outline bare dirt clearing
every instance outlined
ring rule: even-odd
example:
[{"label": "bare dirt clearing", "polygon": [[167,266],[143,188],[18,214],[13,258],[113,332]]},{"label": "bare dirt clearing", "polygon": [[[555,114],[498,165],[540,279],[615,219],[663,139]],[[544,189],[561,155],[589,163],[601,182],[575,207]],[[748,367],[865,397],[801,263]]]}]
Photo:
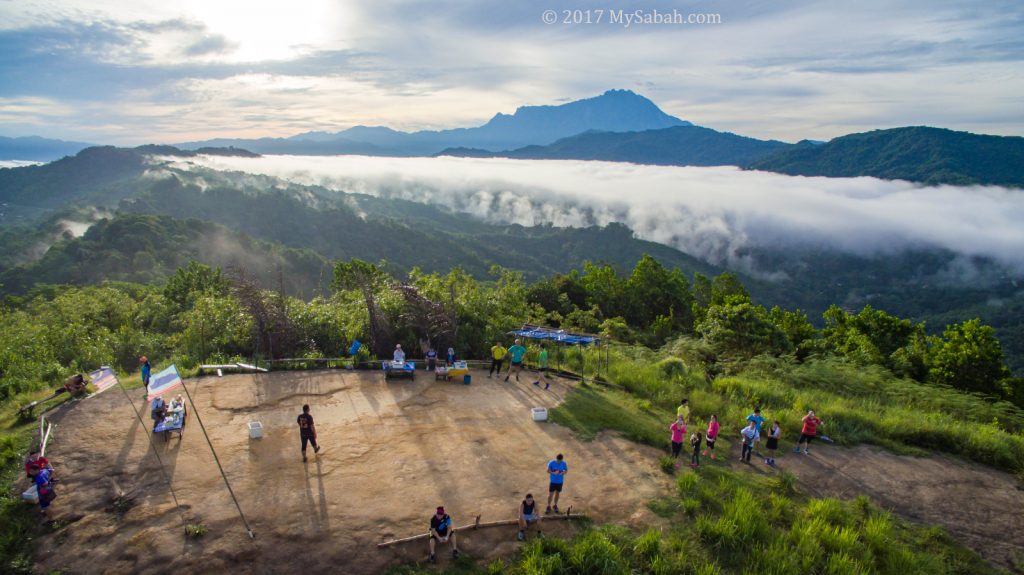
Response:
[{"label": "bare dirt clearing", "polygon": [[[799,479],[801,489],[815,496],[849,499],[863,494],[869,496],[878,506],[917,523],[944,526],[954,538],[992,563],[1007,568],[1013,568],[1013,557],[1024,558],[1024,492],[1018,479],[1011,474],[938,454],[928,457],[901,456],[872,446],[860,446],[850,449],[815,444],[809,456],[781,452],[777,467],[794,473]],[[756,473],[775,473],[755,457],[751,467]]]},{"label": "bare dirt clearing", "polygon": [[[437,381],[422,372],[414,382],[394,380],[385,384],[378,372],[315,371],[200,378],[186,382],[230,482],[257,537],[246,535],[193,412],[182,440],[154,438],[189,523],[201,522],[210,528],[203,538],[184,540],[182,523],[147,439],[150,423],[141,390],[130,391],[148,426],[143,429],[121,391],[111,390],[53,414],[58,433],[49,453],[62,479],[54,517],[73,522],[37,542],[39,568],[76,573],[151,573],[176,572],[292,573],[308,571],[380,572],[389,565],[426,558],[426,542],[413,542],[378,551],[377,542],[425,532],[434,507],[443,504],[459,526],[479,515],[483,521],[513,518],[520,500],[529,491],[543,502],[547,491],[546,462],[559,452],[564,453],[570,469],[561,506],[591,513],[596,520],[638,526],[659,521],[644,503],[671,490],[672,480],[657,468],[658,451],[607,434],[585,443],[562,426],[531,421],[530,407],[557,405],[573,383],[555,379],[549,392],[532,385],[526,376],[521,383],[502,383],[474,371],[472,386]],[[511,555],[517,547],[514,526],[463,532],[458,544],[475,559]],[[295,419],[304,403],[311,404],[323,451],[303,465]],[[127,510],[112,507],[115,485],[134,499]],[[258,420],[265,426],[263,439],[249,440],[247,423]],[[544,530],[568,535],[573,529],[568,522],[551,522]],[[438,556],[442,567],[449,561],[446,551]]]}]

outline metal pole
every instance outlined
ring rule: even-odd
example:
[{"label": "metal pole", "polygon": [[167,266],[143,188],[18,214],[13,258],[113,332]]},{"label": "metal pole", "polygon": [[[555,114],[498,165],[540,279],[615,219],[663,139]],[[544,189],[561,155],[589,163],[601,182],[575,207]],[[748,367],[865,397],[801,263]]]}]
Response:
[{"label": "metal pole", "polygon": [[195,414],[198,422],[220,472],[231,497],[236,507],[250,538],[254,538],[254,534],[246,518],[232,489],[216,453],[203,424],[197,408],[183,380],[182,381],[182,388],[184,389]]}]

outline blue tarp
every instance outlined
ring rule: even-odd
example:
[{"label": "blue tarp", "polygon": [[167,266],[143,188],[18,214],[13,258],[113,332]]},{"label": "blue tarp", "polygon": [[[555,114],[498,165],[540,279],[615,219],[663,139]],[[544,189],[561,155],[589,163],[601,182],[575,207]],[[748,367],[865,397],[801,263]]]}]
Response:
[{"label": "blue tarp", "polygon": [[590,336],[574,334],[561,330],[557,330],[538,328],[531,328],[527,329],[522,329],[509,332],[510,335],[531,339],[553,341],[573,345],[588,345],[598,343],[601,339],[594,336]]}]

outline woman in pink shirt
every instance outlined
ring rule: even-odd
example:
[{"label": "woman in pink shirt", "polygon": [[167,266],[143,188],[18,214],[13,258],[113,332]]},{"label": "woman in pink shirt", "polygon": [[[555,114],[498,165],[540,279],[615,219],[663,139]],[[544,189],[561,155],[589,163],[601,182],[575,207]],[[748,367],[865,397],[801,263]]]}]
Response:
[{"label": "woman in pink shirt", "polygon": [[711,415],[709,425],[705,436],[706,442],[706,448],[702,455],[708,456],[710,451],[710,458],[715,460],[714,449],[715,443],[720,427],[716,415]]},{"label": "woman in pink shirt", "polygon": [[684,436],[687,430],[683,416],[679,415],[676,420],[670,425],[672,449],[672,458],[678,458],[680,454]]}]

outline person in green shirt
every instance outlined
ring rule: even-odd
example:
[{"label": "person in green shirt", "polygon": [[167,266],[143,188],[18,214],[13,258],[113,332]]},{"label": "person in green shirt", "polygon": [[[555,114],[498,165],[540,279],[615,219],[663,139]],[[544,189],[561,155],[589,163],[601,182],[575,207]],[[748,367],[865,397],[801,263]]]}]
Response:
[{"label": "person in green shirt", "polygon": [[524,357],[527,351],[525,347],[521,345],[521,339],[516,339],[513,346],[508,349],[511,361],[510,362],[510,366],[505,378],[506,383],[508,381],[513,369],[515,370],[516,380],[519,381],[519,374],[521,370]]},{"label": "person in green shirt", "polygon": [[677,410],[677,416],[682,416],[687,423],[689,420],[690,409],[688,400],[687,398],[683,398]]},{"label": "person in green shirt", "polygon": [[488,377],[491,378],[495,371],[497,371],[499,376],[501,371],[506,350],[499,340],[491,349],[492,357],[492,362]]},{"label": "person in green shirt", "polygon": [[539,368],[542,373],[544,373],[545,377],[548,377],[547,372],[549,366],[548,351],[545,343],[541,343],[541,349],[539,355]]}]

